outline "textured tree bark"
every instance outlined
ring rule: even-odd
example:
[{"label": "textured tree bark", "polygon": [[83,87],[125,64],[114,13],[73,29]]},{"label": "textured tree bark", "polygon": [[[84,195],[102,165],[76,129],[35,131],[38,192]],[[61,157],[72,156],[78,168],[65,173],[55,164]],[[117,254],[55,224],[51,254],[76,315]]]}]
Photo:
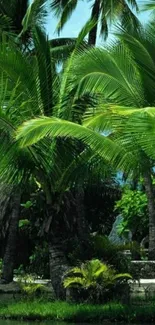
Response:
[{"label": "textured tree bark", "polygon": [[63,287],[63,276],[65,272],[66,272],[68,268],[67,261],[65,255],[63,251],[63,247],[62,240],[59,236],[59,234],[56,238],[56,233],[53,239],[53,235],[49,240],[49,255],[50,273],[51,281],[55,294],[56,299],[65,299],[66,297],[66,291]]},{"label": "textured tree bark", "polygon": [[53,288],[55,294],[55,298],[60,300],[66,298],[66,291],[63,286],[63,276],[65,272],[68,268],[67,260],[63,249],[63,239],[61,235],[63,232],[63,226],[59,221],[56,209],[56,205],[52,204],[52,200],[49,195],[49,199],[45,201],[49,203],[46,206],[46,225],[44,228],[46,233],[48,233],[48,239],[49,255],[50,277]]},{"label": "textured tree bark", "polygon": [[152,181],[151,176],[151,170],[149,169],[143,173],[145,190],[148,201],[149,222],[149,252],[148,256],[149,260],[155,260],[155,203],[153,189]]},{"label": "textured tree bark", "polygon": [[19,216],[20,208],[20,204],[21,196],[20,192],[13,194],[12,201],[11,217],[8,234],[6,247],[3,260],[3,267],[2,272],[1,283],[8,283],[12,282],[13,278],[13,273],[14,265],[16,250],[16,244],[18,228]]},{"label": "textured tree bark", "polygon": [[92,8],[91,19],[96,21],[97,22],[95,26],[93,27],[89,33],[88,38],[88,44],[90,45],[94,45],[96,44],[97,34],[97,30],[98,22],[100,11],[100,0],[95,0],[94,4]]}]

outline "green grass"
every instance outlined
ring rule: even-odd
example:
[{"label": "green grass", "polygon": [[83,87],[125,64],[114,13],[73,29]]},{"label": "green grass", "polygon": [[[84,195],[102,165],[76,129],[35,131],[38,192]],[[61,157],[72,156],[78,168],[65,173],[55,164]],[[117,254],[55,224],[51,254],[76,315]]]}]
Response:
[{"label": "green grass", "polygon": [[26,301],[22,301],[20,302],[11,302],[7,305],[0,305],[0,317],[9,319],[42,320],[54,320],[58,321],[79,322],[99,322],[104,320],[129,322],[133,321],[138,322],[155,322],[155,304],[144,306],[132,306],[122,305],[118,303],[114,303],[102,305],[76,304],[71,304],[64,302],[58,302]]}]

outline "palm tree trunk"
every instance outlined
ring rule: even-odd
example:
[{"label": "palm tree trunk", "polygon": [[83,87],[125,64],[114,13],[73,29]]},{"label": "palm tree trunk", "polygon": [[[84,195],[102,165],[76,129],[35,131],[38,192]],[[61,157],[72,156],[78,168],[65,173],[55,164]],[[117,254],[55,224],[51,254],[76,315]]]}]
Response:
[{"label": "palm tree trunk", "polygon": [[49,257],[50,271],[50,275],[51,281],[55,294],[56,299],[65,299],[66,297],[66,292],[64,288],[63,287],[63,276],[65,272],[66,272],[68,268],[67,261],[65,255],[63,251],[63,245],[62,240],[59,236],[59,234],[55,234],[54,237],[52,235],[49,241]]},{"label": "palm tree trunk", "polygon": [[144,179],[144,182],[145,190],[148,202],[149,221],[149,256],[148,254],[149,260],[155,260],[155,203],[153,189],[152,181],[151,176],[151,169],[146,170],[143,175]]},{"label": "palm tree trunk", "polygon": [[9,230],[8,234],[6,247],[4,255],[3,262],[2,276],[1,283],[8,283],[12,282],[13,278],[13,274],[15,258],[16,250],[16,244],[18,228],[19,218],[20,206],[21,194],[18,192],[17,194],[16,192],[12,199],[11,219],[10,221]]},{"label": "palm tree trunk", "polygon": [[80,186],[79,186],[76,191],[76,196],[75,194],[76,199],[76,203],[77,221],[77,234],[80,241],[86,241],[88,237],[89,231],[88,223],[87,222],[85,216],[84,196],[84,191],[82,187]]},{"label": "palm tree trunk", "polygon": [[52,197],[51,196],[49,192],[48,199],[46,194],[46,202],[48,203],[46,207],[47,210],[46,213],[47,222],[46,231],[48,234],[49,259],[50,273],[50,277],[52,286],[55,294],[55,298],[60,300],[61,299],[65,299],[66,297],[66,290],[64,289],[62,281],[63,281],[63,276],[65,272],[68,268],[67,260],[63,249],[63,240],[61,236],[61,234],[63,231],[62,223],[61,225],[57,219],[57,217],[55,207],[52,201]]},{"label": "palm tree trunk", "polygon": [[98,22],[100,11],[100,0],[95,0],[94,4],[92,8],[91,19],[96,21],[96,25],[93,27],[89,33],[88,38],[88,44],[90,45],[94,45],[96,44],[97,34],[97,30]]}]

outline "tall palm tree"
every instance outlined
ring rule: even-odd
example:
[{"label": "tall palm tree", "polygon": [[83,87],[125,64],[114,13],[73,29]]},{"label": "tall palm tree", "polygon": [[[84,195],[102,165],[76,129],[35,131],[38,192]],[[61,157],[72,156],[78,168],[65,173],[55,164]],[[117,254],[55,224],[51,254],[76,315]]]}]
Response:
[{"label": "tall palm tree", "polygon": [[[21,53],[11,40],[3,41],[0,46],[1,48],[0,60],[1,72],[1,108],[0,117],[1,121],[0,130],[1,135],[0,140],[1,161],[0,166],[0,177],[1,183],[9,184],[14,187],[15,199],[12,204],[16,204],[16,208],[12,207],[12,217],[10,223],[10,227],[6,251],[4,258],[3,279],[6,283],[12,281],[13,271],[13,260],[15,253],[15,244],[18,225],[19,215],[20,199],[21,193],[29,180],[33,178],[37,179],[43,188],[47,202],[47,206],[50,205],[52,200],[51,195],[51,167],[52,165],[53,175],[58,175],[58,165],[55,170],[52,162],[48,159],[54,151],[54,146],[51,144],[51,149],[47,151],[47,141],[43,141],[41,150],[37,147],[24,151],[18,150],[15,140],[15,131],[18,125],[23,121],[28,118],[42,114],[47,116],[52,113],[58,96],[60,78],[56,73],[55,64],[50,51],[50,44],[43,32],[37,28],[34,33],[34,42],[36,55],[28,57]],[[46,72],[46,78],[43,76]],[[18,193],[18,201],[16,197]],[[11,261],[8,263],[8,258]]]},{"label": "tall palm tree", "polygon": [[[66,258],[63,249],[63,237],[65,232],[61,224],[62,233],[60,230],[60,225],[57,219],[58,213],[56,197],[56,185],[64,170],[81,151],[80,146],[78,147],[75,142],[71,141],[66,143],[65,139],[53,141],[47,139],[43,140],[40,144],[28,149],[19,149],[18,144],[15,140],[15,135],[16,129],[24,120],[29,119],[35,116],[54,116],[57,118],[60,106],[59,99],[62,95],[62,88],[60,86],[63,73],[57,74],[56,69],[56,62],[64,60],[64,55],[61,55],[60,47],[51,48],[48,39],[40,29],[36,28],[33,35],[34,45],[35,46],[34,55],[26,55],[18,49],[10,39],[4,40],[1,44],[0,58],[1,78],[1,113],[0,117],[1,121],[0,130],[1,134],[4,135],[0,142],[0,150],[2,158],[0,165],[0,180],[6,183],[13,185],[17,189],[17,193],[20,193],[19,189],[22,191],[31,178],[36,179],[40,183],[45,195],[46,201],[46,224],[44,223],[49,239],[49,252],[52,284],[58,299],[63,295],[64,291],[60,285],[62,275],[67,264]],[[8,259],[13,258],[15,254],[15,242],[19,217],[19,211],[20,199],[19,202],[15,219],[12,208],[12,222],[10,234],[4,259],[3,279],[6,283],[12,279],[13,269],[13,262],[8,263]],[[69,50],[66,51],[65,58],[73,47],[69,46]],[[72,148],[72,152],[68,151],[69,142]],[[11,264],[10,274],[8,277],[8,268]],[[64,153],[62,159],[62,148]]]},{"label": "tall palm tree", "polygon": [[[72,61],[72,65],[70,68],[70,75],[68,79],[68,88],[72,93],[72,89],[76,88],[76,94],[74,98],[79,98],[87,93],[98,94],[102,95],[100,104],[95,110],[88,108],[84,116],[86,117],[85,126],[81,126],[67,121],[56,120],[51,118],[43,118],[30,121],[20,128],[18,137],[21,141],[21,145],[29,145],[38,141],[46,136],[55,137],[73,137],[82,141],[98,154],[115,166],[118,170],[122,170],[129,174],[138,174],[143,176],[148,203],[148,208],[150,221],[149,226],[149,259],[155,259],[155,206],[151,174],[154,166],[154,150],[151,143],[149,144],[147,139],[147,145],[150,151],[146,150],[144,144],[147,138],[143,132],[142,140],[138,134],[139,130],[135,131],[138,124],[142,127],[144,120],[143,116],[146,116],[148,125],[150,115],[154,113],[154,107],[155,97],[154,93],[155,81],[155,62],[154,58],[155,48],[155,25],[151,24],[146,29],[136,32],[120,34],[120,43],[107,50],[99,49],[92,49],[76,56]],[[103,132],[108,132],[109,136],[103,136]],[[153,108],[146,109],[147,106]],[[137,119],[136,125],[133,123]],[[151,128],[148,134],[151,134]],[[99,130],[99,133],[94,132]]]},{"label": "tall palm tree", "polygon": [[[9,282],[12,280],[13,272],[13,265],[15,253],[16,241],[16,237],[18,225],[21,195],[24,187],[32,176],[37,177],[36,173],[39,167],[40,172],[44,170],[43,161],[43,151],[42,153],[42,158],[35,149],[23,152],[18,151],[16,143],[14,140],[15,132],[16,127],[28,116],[34,116],[34,114],[40,114],[41,110],[39,106],[38,99],[39,94],[36,82],[36,74],[37,72],[35,63],[33,69],[29,60],[24,57],[18,48],[15,47],[11,40],[1,43],[1,57],[0,61],[1,69],[1,108],[0,115],[1,123],[0,130],[1,138],[0,148],[2,157],[0,167],[0,180],[2,184],[10,184],[11,189],[13,186],[14,195],[13,195],[11,212],[10,225],[8,233],[8,237],[4,259],[3,272],[2,277],[5,282]],[[32,102],[34,108],[32,111]]]},{"label": "tall palm tree", "polygon": [[[75,70],[79,71],[79,79],[82,83],[79,88],[79,95],[86,91],[101,92],[103,91],[103,96],[109,106],[114,104],[130,107],[130,110],[121,110],[119,117],[119,107],[112,112],[108,107],[103,111],[104,127],[102,125],[102,111],[99,112],[99,117],[96,116],[92,124],[88,122],[87,126],[96,128],[103,132],[111,128],[112,127],[109,122],[113,115],[116,116],[120,124],[118,130],[119,130],[117,142],[121,143],[125,148],[127,145],[131,152],[136,153],[137,157],[137,163],[133,164],[133,170],[140,171],[143,175],[146,193],[148,198],[148,209],[150,218],[149,231],[149,257],[155,259],[155,206],[152,181],[151,178],[151,170],[154,165],[154,163],[146,154],[137,141],[137,139],[133,139],[132,133],[127,134],[125,121],[122,119],[123,113],[126,117],[132,113],[131,107],[134,107],[132,112],[136,112],[135,107],[142,109],[142,107],[150,106],[154,106],[154,93],[155,67],[154,55],[155,47],[155,41],[154,37],[155,25],[151,22],[146,29],[142,29],[139,33],[135,32],[131,33],[120,34],[121,44],[111,49],[111,53],[98,50],[91,51],[81,58],[82,65],[80,64],[80,71],[78,68],[76,62],[74,62]],[[139,119],[144,112],[139,109]],[[124,135],[119,134],[121,130]],[[73,74],[76,73],[73,67]],[[135,161],[134,156],[131,160]],[[83,60],[85,56],[87,60]],[[105,116],[109,113],[109,117]]]}]

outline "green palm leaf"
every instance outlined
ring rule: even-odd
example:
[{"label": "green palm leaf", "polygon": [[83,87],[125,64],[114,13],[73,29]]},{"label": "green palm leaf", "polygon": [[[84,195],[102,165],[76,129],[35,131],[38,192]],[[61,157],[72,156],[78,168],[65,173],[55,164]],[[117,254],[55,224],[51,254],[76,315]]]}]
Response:
[{"label": "green palm leaf", "polygon": [[77,287],[75,286],[80,286],[82,287],[84,285],[85,281],[83,278],[79,277],[67,277],[64,281],[63,283],[64,287],[65,288],[67,288],[71,286]]},{"label": "green palm leaf", "polygon": [[154,0],[149,0],[149,3],[147,0],[143,0],[141,6],[142,4],[141,10],[144,11],[150,11],[155,10],[155,4]]},{"label": "green palm leaf", "polygon": [[114,281],[119,280],[127,280],[132,279],[132,276],[130,274],[126,273],[119,273],[121,274],[116,274],[113,278]]},{"label": "green palm leaf", "polygon": [[36,26],[37,25],[43,25],[41,24],[45,23],[45,19],[47,15],[47,11],[45,7],[47,5],[47,1],[45,0],[33,0],[29,6],[25,15],[22,22],[23,28],[23,29],[22,33],[27,31],[29,29]]},{"label": "green palm leaf", "polygon": [[57,30],[59,34],[60,32],[63,28],[66,23],[71,16],[73,12],[76,8],[77,6],[78,0],[71,0],[67,1],[65,6],[62,11],[61,16],[61,17],[57,26]]},{"label": "green palm leaf", "polygon": [[[128,106],[142,106],[144,97],[139,73],[131,57],[125,47],[121,46],[111,52],[110,51],[96,48],[88,51],[74,58],[70,71],[71,75],[77,78],[73,77],[70,81],[72,85],[76,83],[78,84],[77,97],[79,97],[87,92],[96,93],[100,93],[106,100]],[[126,73],[128,70],[128,74]]]},{"label": "green palm leaf", "polygon": [[93,131],[84,127],[71,122],[61,120],[54,118],[39,118],[41,119],[36,119],[25,123],[18,129],[17,138],[20,142],[21,146],[31,145],[35,143],[45,137],[70,137],[75,138],[82,141],[106,160],[109,161],[114,161],[119,169],[120,165],[127,170],[130,170],[131,166],[134,162],[134,157],[130,156],[130,153],[125,152],[124,148],[120,148],[118,144],[116,144],[108,138],[96,133]]}]

